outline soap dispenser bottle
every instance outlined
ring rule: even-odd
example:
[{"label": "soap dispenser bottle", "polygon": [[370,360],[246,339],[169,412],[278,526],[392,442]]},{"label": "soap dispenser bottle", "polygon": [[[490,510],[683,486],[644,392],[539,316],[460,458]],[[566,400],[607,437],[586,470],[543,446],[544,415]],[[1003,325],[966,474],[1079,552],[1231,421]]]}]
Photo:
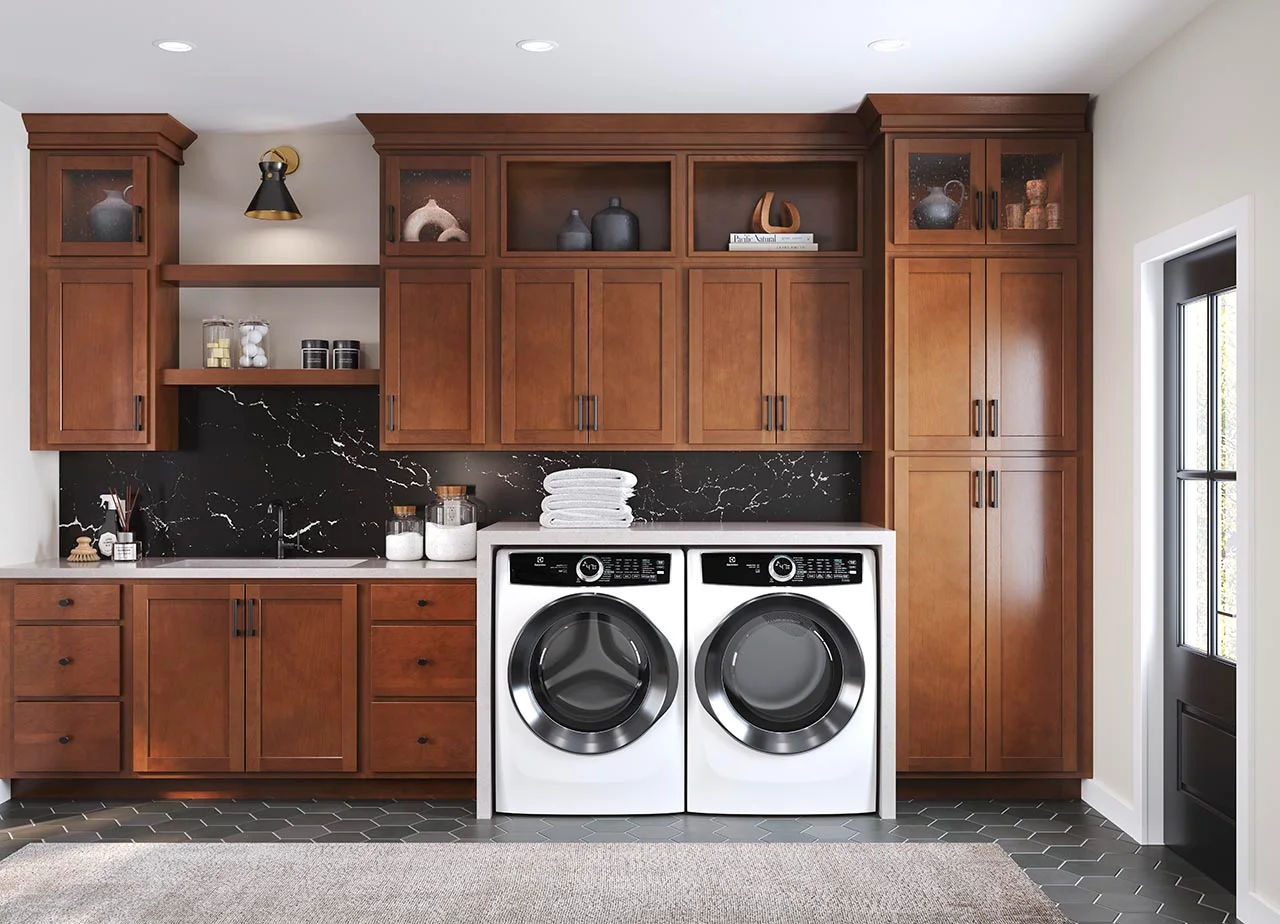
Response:
[{"label": "soap dispenser bottle", "polygon": [[113,557],[113,551],[117,538],[119,528],[118,517],[112,494],[101,494],[100,502],[105,511],[103,524],[98,534],[97,541],[99,551],[102,556],[109,560]]}]

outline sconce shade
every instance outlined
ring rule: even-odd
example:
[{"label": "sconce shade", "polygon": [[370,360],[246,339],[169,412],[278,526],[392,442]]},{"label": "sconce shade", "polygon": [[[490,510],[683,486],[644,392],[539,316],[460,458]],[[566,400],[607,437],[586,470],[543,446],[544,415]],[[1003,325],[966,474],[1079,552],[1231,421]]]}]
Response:
[{"label": "sconce shade", "polygon": [[291,148],[284,147],[266,152],[259,164],[262,176],[259,187],[244,213],[247,217],[266,220],[293,220],[301,218],[301,212],[285,184],[284,177],[295,170],[299,162],[298,153]]}]

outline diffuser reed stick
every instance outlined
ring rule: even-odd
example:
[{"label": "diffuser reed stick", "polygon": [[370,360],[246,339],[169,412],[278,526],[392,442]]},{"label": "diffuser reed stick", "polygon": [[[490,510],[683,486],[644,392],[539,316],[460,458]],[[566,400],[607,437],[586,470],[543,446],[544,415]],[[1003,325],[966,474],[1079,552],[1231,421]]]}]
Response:
[{"label": "diffuser reed stick", "polygon": [[140,489],[134,489],[126,485],[125,500],[122,502],[116,490],[112,489],[113,502],[117,512],[121,532],[129,532],[131,519],[137,504],[140,494]]}]

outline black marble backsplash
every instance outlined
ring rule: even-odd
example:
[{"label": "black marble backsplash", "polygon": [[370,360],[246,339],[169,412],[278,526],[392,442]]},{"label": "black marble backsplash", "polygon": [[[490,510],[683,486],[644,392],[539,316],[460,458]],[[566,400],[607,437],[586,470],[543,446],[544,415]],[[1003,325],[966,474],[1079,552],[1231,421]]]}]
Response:
[{"label": "black marble backsplash", "polygon": [[139,534],[147,556],[273,555],[275,519],[265,507],[275,497],[288,502],[287,534],[301,543],[303,553],[357,556],[381,555],[391,504],[427,504],[434,483],[468,483],[489,507],[489,520],[537,518],[545,474],[562,468],[584,466],[616,467],[634,472],[640,480],[631,504],[639,520],[736,521],[843,521],[859,519],[859,458],[854,452],[379,452],[377,444],[378,409],[376,388],[182,388],[180,392],[180,451],[163,453],[117,452],[65,452],[60,455],[60,539],[65,550],[82,534],[95,535],[104,518],[98,495],[130,485],[142,488]]}]

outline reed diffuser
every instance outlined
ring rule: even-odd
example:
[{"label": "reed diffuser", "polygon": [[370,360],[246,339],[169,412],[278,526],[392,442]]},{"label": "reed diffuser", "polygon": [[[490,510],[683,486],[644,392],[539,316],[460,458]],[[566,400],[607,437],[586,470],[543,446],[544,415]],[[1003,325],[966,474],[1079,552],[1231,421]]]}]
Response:
[{"label": "reed diffuser", "polygon": [[140,489],[134,489],[126,485],[125,497],[123,501],[113,488],[111,494],[119,524],[119,531],[111,553],[113,561],[137,562],[138,556],[138,544],[130,526],[140,495]]}]

